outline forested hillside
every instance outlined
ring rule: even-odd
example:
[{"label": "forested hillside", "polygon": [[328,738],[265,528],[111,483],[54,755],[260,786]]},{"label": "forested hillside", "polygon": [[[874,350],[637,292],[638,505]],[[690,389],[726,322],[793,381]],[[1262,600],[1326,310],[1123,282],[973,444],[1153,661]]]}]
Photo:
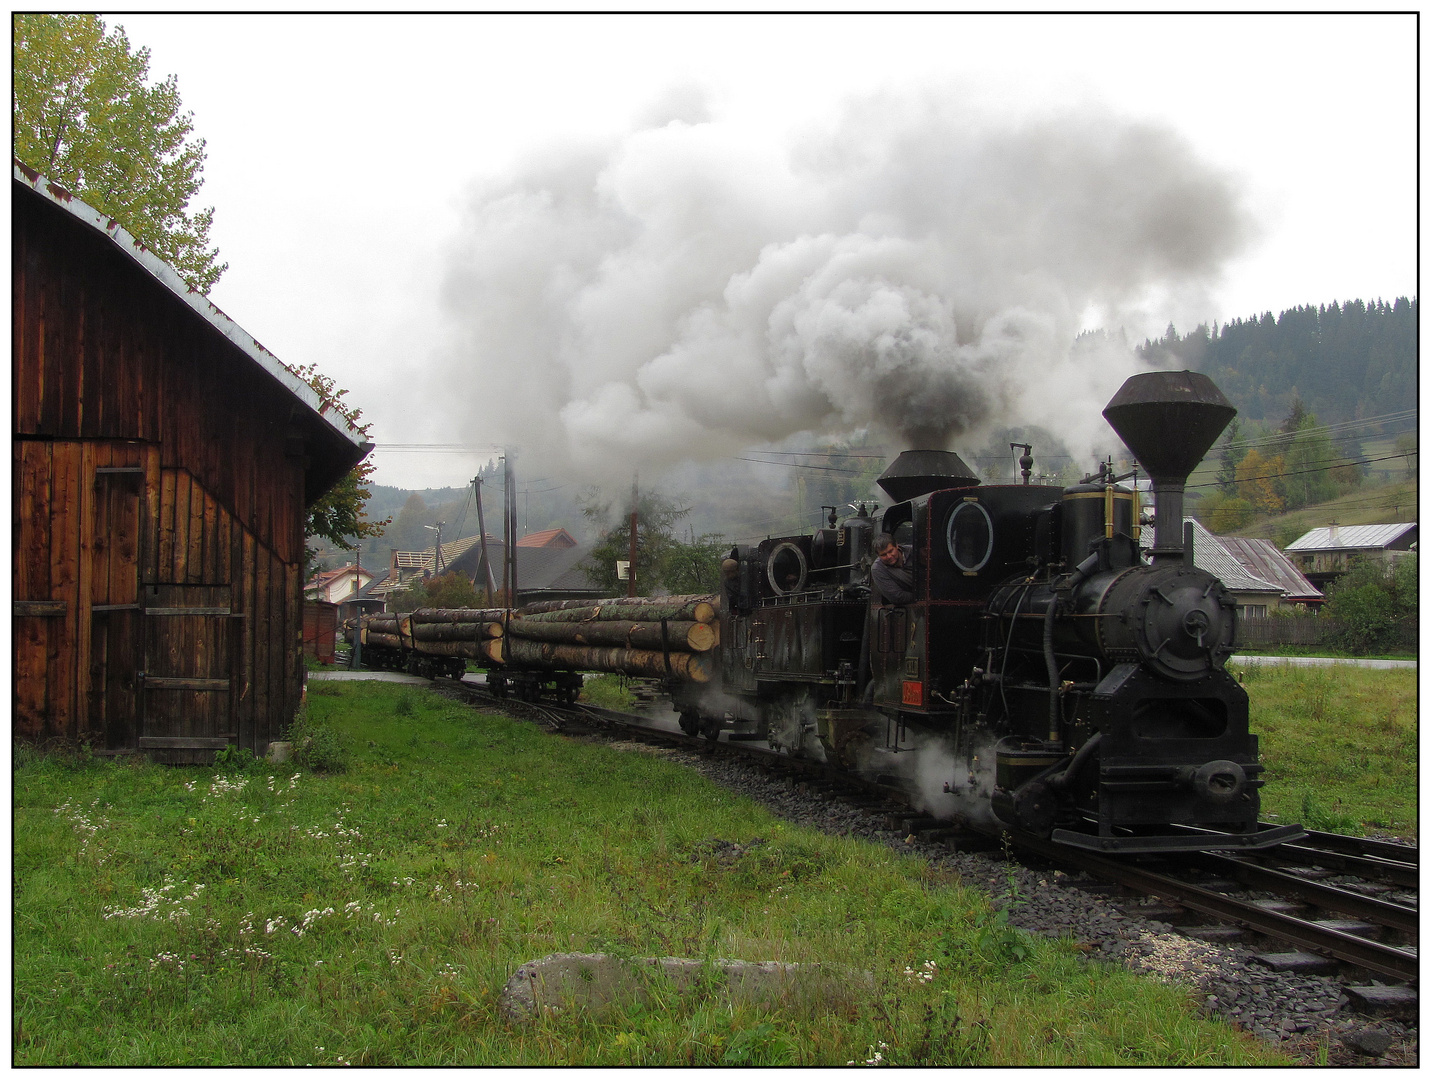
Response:
[{"label": "forested hillside", "polygon": [[1327,424],[1379,416],[1415,407],[1417,380],[1417,300],[1400,297],[1394,303],[1351,301],[1320,306],[1303,305],[1283,312],[1275,320],[1271,313],[1210,328],[1204,323],[1181,337],[1172,325],[1160,339],[1146,341],[1136,352],[1152,366],[1184,366],[1208,374],[1238,409],[1241,424],[1281,424],[1299,397],[1305,410]]}]

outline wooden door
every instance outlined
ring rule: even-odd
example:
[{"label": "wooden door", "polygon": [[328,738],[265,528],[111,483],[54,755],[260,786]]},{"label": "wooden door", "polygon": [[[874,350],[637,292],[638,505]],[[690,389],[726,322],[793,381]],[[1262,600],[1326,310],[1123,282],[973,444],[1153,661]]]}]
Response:
[{"label": "wooden door", "polygon": [[233,696],[234,619],[230,586],[170,583],[145,585],[143,597],[143,664],[141,676],[139,748],[166,762],[210,762],[215,752],[237,740]]},{"label": "wooden door", "polygon": [[86,565],[88,607],[88,699],[89,731],[110,750],[132,749],[136,718],[140,553],[143,547],[141,498],[145,488],[145,465],[112,463],[123,456],[99,453],[95,457],[110,464],[94,464],[88,487],[91,497],[91,508],[80,551]]}]

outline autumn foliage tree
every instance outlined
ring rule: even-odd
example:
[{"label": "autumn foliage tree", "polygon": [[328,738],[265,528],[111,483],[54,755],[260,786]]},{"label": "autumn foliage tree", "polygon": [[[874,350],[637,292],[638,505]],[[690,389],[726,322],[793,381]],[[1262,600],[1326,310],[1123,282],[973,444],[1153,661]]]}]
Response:
[{"label": "autumn foliage tree", "polygon": [[1251,448],[1236,467],[1236,488],[1239,498],[1247,499],[1256,513],[1263,514],[1281,513],[1286,503],[1278,490],[1278,482],[1285,467],[1281,456],[1267,458],[1256,448]]},{"label": "autumn foliage tree", "polygon": [[182,112],[175,76],[150,84],[147,48],[132,52],[123,28],[107,31],[103,20],[92,14],[18,14],[13,15],[12,87],[13,155],[118,222],[145,246],[180,273],[193,288],[207,295],[227,268],[207,241],[214,208],[192,211],[189,206],[201,187],[206,142],[192,136],[192,113]]},{"label": "autumn foliage tree", "polygon": [[[353,548],[363,539],[382,535],[392,517],[373,522],[366,517],[365,506],[371,495],[369,483],[376,466],[370,458],[357,465],[323,496],[309,507],[305,524],[305,536],[309,539],[324,538],[342,548]],[[311,364],[296,369],[295,373],[305,380],[320,396],[326,405],[342,415],[365,436],[369,434],[370,424],[360,423],[361,411],[343,401],[348,391],[336,387],[334,380],[318,371],[316,365]],[[305,551],[307,561],[311,562],[317,553],[310,544]]]}]

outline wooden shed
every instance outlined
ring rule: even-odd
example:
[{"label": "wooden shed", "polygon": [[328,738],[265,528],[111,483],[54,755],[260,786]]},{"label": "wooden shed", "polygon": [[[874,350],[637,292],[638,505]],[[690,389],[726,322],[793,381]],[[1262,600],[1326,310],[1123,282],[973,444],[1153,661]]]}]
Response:
[{"label": "wooden shed", "polygon": [[14,735],[18,738],[83,740],[100,753],[144,752],[172,762],[206,762],[220,748],[235,744],[261,755],[292,720],[302,693],[304,511],[372,449],[355,428],[295,374],[114,222],[17,162],[12,186]]}]

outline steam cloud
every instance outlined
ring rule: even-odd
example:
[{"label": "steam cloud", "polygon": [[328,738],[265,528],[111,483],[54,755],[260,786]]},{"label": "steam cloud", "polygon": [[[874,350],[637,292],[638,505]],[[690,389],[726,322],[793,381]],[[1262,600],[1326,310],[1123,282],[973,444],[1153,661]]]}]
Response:
[{"label": "steam cloud", "polygon": [[705,115],[693,100],[607,145],[556,149],[474,189],[463,233],[453,245],[442,298],[456,330],[440,383],[446,408],[461,408],[473,441],[514,443],[544,467],[629,478],[631,469],[713,457],[803,433],[838,434],[876,425],[913,447],[940,448],[975,439],[988,427],[1038,421],[1081,450],[1108,438],[1098,412],[1135,365],[1127,348],[1071,348],[1089,311],[1111,323],[1167,298],[1201,290],[1245,240],[1248,229],[1232,181],[1206,164],[1171,130],[1093,113],[999,122],[968,116],[951,93],[873,98],[848,107],[834,124],[768,147]]}]

